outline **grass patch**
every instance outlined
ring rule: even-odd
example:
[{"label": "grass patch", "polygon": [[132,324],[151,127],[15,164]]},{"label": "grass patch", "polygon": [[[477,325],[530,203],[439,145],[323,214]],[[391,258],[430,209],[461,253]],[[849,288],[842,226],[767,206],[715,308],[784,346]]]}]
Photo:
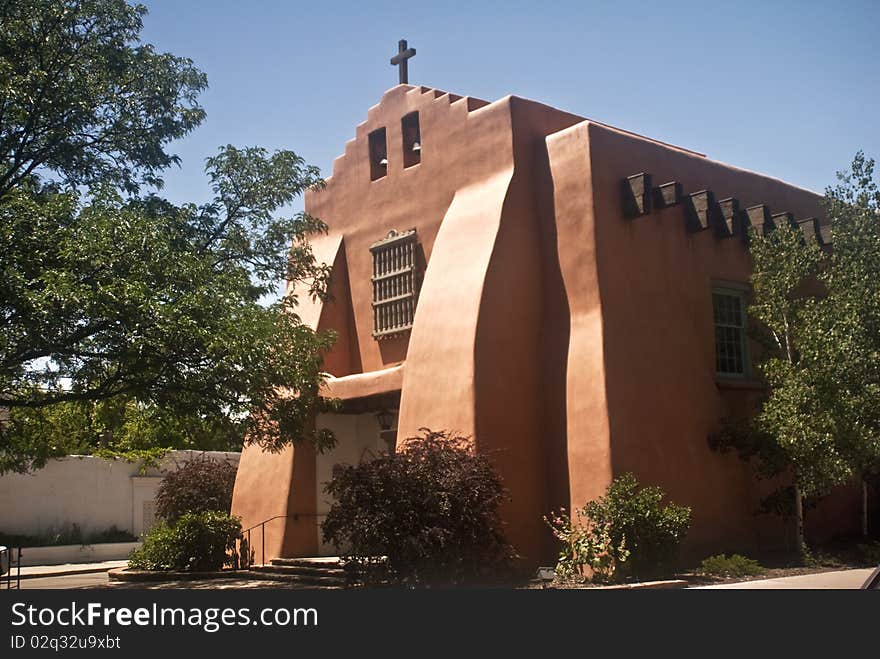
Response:
[{"label": "grass patch", "polygon": [[721,554],[708,557],[702,561],[700,568],[700,573],[707,576],[728,578],[731,577],[738,577],[757,576],[765,572],[765,568],[756,561],[739,554],[733,554],[729,556]]},{"label": "grass patch", "polygon": [[15,547],[36,547],[70,545],[88,545],[105,543],[128,542],[136,541],[137,537],[126,531],[118,529],[115,525],[105,530],[83,533],[78,524],[71,524],[58,529],[39,535],[21,535],[0,533],[0,545]]}]

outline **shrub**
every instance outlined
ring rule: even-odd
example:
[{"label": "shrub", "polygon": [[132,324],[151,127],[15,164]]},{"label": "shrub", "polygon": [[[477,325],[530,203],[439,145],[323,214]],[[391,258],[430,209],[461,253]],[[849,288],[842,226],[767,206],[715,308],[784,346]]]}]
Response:
[{"label": "shrub", "polygon": [[85,536],[84,544],[119,543],[136,541],[138,538],[128,531],[117,528],[114,524],[112,526],[102,531],[95,531]]},{"label": "shrub", "polygon": [[185,461],[177,470],[167,473],[160,484],[157,494],[156,505],[157,515],[169,523],[173,523],[185,513],[192,512],[219,511],[229,514],[237,466],[226,460],[217,460],[202,454]]},{"label": "shrub", "polygon": [[561,577],[584,576],[587,566],[593,573],[593,578],[598,581],[620,580],[629,576],[641,577],[657,575],[668,569],[678,547],[690,525],[690,508],[671,503],[663,506],[664,492],[657,486],[640,487],[635,477],[628,473],[614,479],[602,497],[585,505],[583,509],[575,512],[577,522],[572,522],[564,510],[545,519],[563,546],[556,569]]},{"label": "shrub", "polygon": [[506,494],[501,481],[485,457],[473,453],[466,438],[422,428],[422,435],[408,439],[404,449],[397,453],[382,453],[368,461],[341,469],[325,488],[336,499],[322,525],[324,540],[331,543],[368,579],[379,578],[412,583],[447,583],[487,577],[508,567],[513,552],[502,532],[498,509]]},{"label": "shrub", "polygon": [[602,583],[613,580],[620,564],[626,561],[629,554],[624,542],[616,546],[612,543],[607,527],[598,527],[589,523],[583,510],[575,510],[576,521],[573,521],[564,508],[557,513],[544,518],[556,537],[562,544],[555,571],[558,577],[564,580],[591,580]]},{"label": "shrub", "polygon": [[708,557],[701,562],[700,573],[707,576],[724,577],[735,577],[756,576],[761,574],[766,570],[757,561],[738,554],[733,554],[728,556],[721,554]]},{"label": "shrub", "polygon": [[59,527],[53,527],[47,530],[42,536],[42,545],[50,546],[71,545],[77,544],[82,545],[86,545],[86,539],[80,526],[76,523],[66,524]]},{"label": "shrub", "polygon": [[145,538],[142,546],[129,555],[129,566],[138,569],[161,571],[212,571],[221,569],[224,565],[235,561],[235,544],[241,533],[240,519],[218,511],[205,511],[197,513],[184,513],[174,524],[161,523],[152,529]]}]

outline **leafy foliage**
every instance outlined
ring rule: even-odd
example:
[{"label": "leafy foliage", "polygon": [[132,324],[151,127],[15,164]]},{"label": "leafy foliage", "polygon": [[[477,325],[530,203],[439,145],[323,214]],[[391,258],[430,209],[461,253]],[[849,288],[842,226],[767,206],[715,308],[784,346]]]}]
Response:
[{"label": "leafy foliage", "polygon": [[668,567],[679,544],[686,534],[690,525],[690,508],[671,503],[664,505],[665,493],[657,486],[640,487],[634,475],[627,473],[614,479],[607,489],[605,495],[586,504],[584,512],[594,525],[605,528],[614,546],[622,546],[625,541],[629,554],[629,558],[624,571],[635,576],[649,575]]},{"label": "leafy foliage", "polygon": [[324,540],[333,544],[369,578],[380,578],[413,583],[457,582],[488,576],[506,568],[513,553],[504,537],[498,509],[506,494],[501,482],[485,455],[474,455],[466,438],[445,432],[435,432],[422,428],[422,435],[407,439],[404,450],[397,453],[383,453],[356,466],[345,466],[325,488],[336,499],[323,524]]},{"label": "leafy foliage", "polygon": [[763,236],[752,236],[751,249],[755,265],[752,279],[755,299],[749,313],[773,336],[770,348],[760,367],[769,387],[769,394],[756,421],[758,431],[775,443],[794,470],[796,483],[804,497],[815,497],[848,478],[848,468],[835,443],[835,420],[823,403],[831,393],[831,383],[824,377],[825,355],[814,346],[815,333],[810,330],[822,320],[824,307],[817,293],[810,292],[808,283],[818,277],[823,256],[815,241],[805,242],[799,228],[784,225]]},{"label": "leafy foliage", "polygon": [[563,510],[544,518],[555,536],[562,544],[555,569],[556,575],[564,581],[571,580],[583,581],[588,579],[600,583],[613,581],[623,563],[629,558],[625,537],[621,539],[618,545],[613,544],[607,526],[598,526],[590,522],[583,509],[575,510],[575,520]]},{"label": "leafy foliage", "polygon": [[218,511],[206,511],[198,513],[185,513],[173,525],[161,524],[153,528],[145,538],[142,546],[131,553],[128,560],[130,568],[159,571],[215,571],[235,562],[235,544],[241,533],[240,519]]},{"label": "leafy foliage", "polygon": [[196,99],[208,82],[190,60],[156,52],[152,46],[138,43],[145,7],[131,6],[121,0],[5,0],[0,5],[0,198],[20,186],[33,174],[51,171],[61,183],[71,186],[109,183],[133,192],[139,183],[160,184],[158,172],[179,160],[164,150],[169,142],[184,136],[203,121],[205,114]]},{"label": "leafy foliage", "polygon": [[[267,216],[265,206],[248,201],[271,194],[273,200],[289,200],[317,181],[294,156],[227,147],[209,167],[229,167],[227,171],[209,170],[218,187],[235,182],[241,196],[238,205],[227,195],[206,206],[176,208],[155,198],[127,201],[115,197],[96,199],[75,216],[57,217],[53,213],[72,210],[55,195],[45,204],[20,194],[0,206],[0,225],[11,234],[0,263],[10,275],[3,286],[0,310],[9,321],[0,340],[0,405],[35,408],[57,403],[128,397],[189,418],[239,419],[254,408],[264,416],[266,442],[280,444],[306,427],[305,421],[315,406],[320,374],[320,351],[329,347],[331,337],[317,335],[298,321],[293,295],[267,307],[259,299],[273,288],[270,281],[288,275],[295,284],[311,277],[307,285],[317,294],[324,282],[323,266],[315,263],[304,238],[324,226],[310,218],[275,219]],[[245,183],[238,172],[243,157],[267,179]],[[294,169],[285,174],[299,181],[281,195],[275,187],[284,162]],[[298,236],[296,253],[288,254],[285,236]]]},{"label": "leafy foliage", "polygon": [[240,450],[243,442],[243,430],[241,421],[225,418],[203,417],[172,412],[154,405],[140,403],[133,399],[121,396],[100,401],[73,401],[37,408],[19,408],[13,416],[14,420],[21,420],[28,425],[31,433],[40,433],[46,442],[73,453],[135,454],[139,451],[149,451],[155,448],[187,450]]},{"label": "leafy foliage", "polygon": [[[143,421],[142,410],[152,410],[152,427],[185,426],[238,439],[259,428],[259,438],[271,449],[302,437],[325,445],[333,440],[329,433],[309,429],[308,421],[320,402],[317,397],[321,374],[321,351],[328,348],[333,337],[317,335],[298,320],[292,295],[268,307],[260,303],[272,273],[303,278],[312,273],[311,287],[322,288],[324,275],[305,242],[305,233],[319,227],[312,219],[272,220],[253,234],[241,224],[257,222],[252,216],[208,218],[212,210],[172,209],[154,199],[124,203],[119,200],[85,208],[76,218],[46,219],[47,206],[23,200],[33,213],[11,201],[0,205],[0,229],[10,230],[11,237],[0,255],[0,265],[9,275],[0,286],[0,314],[8,321],[0,338],[0,404],[11,408],[9,428],[3,434],[8,449],[0,466],[19,470],[37,466],[54,452],[32,439],[41,437],[35,426],[47,427],[45,415],[30,410],[60,403],[79,403],[112,399],[130,401]],[[286,255],[281,236],[288,231],[299,232],[299,247],[287,263],[287,256],[258,259],[251,253],[265,249],[266,236],[274,235],[275,249]],[[42,218],[47,226],[35,232],[28,229]],[[266,280],[254,285],[251,273]]]},{"label": "leafy foliage", "polygon": [[[329,267],[314,260],[307,238],[326,229],[324,223],[303,213],[280,217],[278,213],[307,189],[323,185],[318,171],[292,152],[225,146],[205,166],[215,197],[206,204],[175,205],[142,188],[159,186],[161,171],[178,160],[164,150],[168,142],[190,132],[205,116],[196,99],[207,81],[189,60],[159,53],[137,41],[145,9],[117,0],[0,2],[0,299],[0,408],[8,409],[9,423],[0,425],[0,471],[27,471],[70,449],[171,447],[228,448],[248,439],[275,451],[294,441],[312,441],[320,448],[332,445],[333,435],[310,424],[316,411],[329,403],[320,400],[321,356],[333,340],[303,325],[296,313],[298,295],[323,296]],[[271,305],[264,302],[284,277],[289,281],[289,294]]]},{"label": "leafy foliage", "polygon": [[[4,439],[22,441],[21,449],[10,448],[0,452],[0,470],[24,471],[41,466],[48,458],[69,455],[95,455],[109,460],[119,458],[132,462],[140,462],[143,471],[157,466],[157,462],[171,449],[192,450],[240,450],[243,442],[241,422],[224,418],[199,417],[193,415],[173,414],[154,405],[142,405],[131,399],[120,397],[101,401],[73,401],[35,408],[15,408],[9,416],[10,427],[3,435]],[[17,458],[22,462],[18,470],[14,462]]]},{"label": "leafy foliage", "polygon": [[834,234],[831,252],[825,254],[814,241],[804,241],[800,230],[784,225],[763,236],[752,235],[754,302],[749,310],[766,340],[760,369],[768,384],[768,394],[753,422],[730,422],[710,439],[710,444],[721,450],[735,449],[744,459],[754,459],[762,476],[775,476],[791,470],[793,485],[774,492],[761,504],[764,509],[796,516],[798,551],[805,555],[803,502],[813,503],[836,485],[847,483],[855,476],[869,482],[880,469],[880,278],[880,190],[874,180],[874,163],[858,152],[848,173],[838,173],[839,184],[826,190],[825,205]]},{"label": "leafy foliage", "polygon": [[587,576],[585,568],[589,568],[593,579],[601,582],[656,575],[668,569],[678,547],[689,529],[691,509],[673,503],[663,504],[665,496],[662,490],[655,486],[640,487],[634,475],[627,473],[614,479],[603,496],[586,504],[583,509],[575,512],[575,522],[563,510],[545,519],[558,539],[563,543],[556,572],[562,577]]},{"label": "leafy foliage", "polygon": [[217,511],[226,513],[230,511],[237,467],[228,460],[217,460],[203,454],[189,459],[176,469],[170,470],[164,477],[158,489],[156,501],[156,515],[173,524],[186,513],[199,513],[209,511]]},{"label": "leafy foliage", "polygon": [[721,554],[708,557],[702,561],[699,572],[704,575],[718,577],[734,577],[757,576],[765,572],[765,569],[756,561],[739,554],[732,554],[728,556]]},{"label": "leafy foliage", "polygon": [[810,345],[816,352],[810,357],[824,365],[828,394],[824,402],[835,422],[837,449],[853,473],[866,482],[880,477],[880,282],[880,188],[875,178],[875,163],[858,151],[848,172],[838,172],[838,184],[827,189],[825,199],[826,212],[833,222],[833,248],[827,265],[819,276],[827,291],[815,323],[811,327],[812,335]]},{"label": "leafy foliage", "polygon": [[159,447],[145,449],[133,449],[124,451],[102,448],[96,450],[91,454],[109,461],[120,460],[130,463],[137,463],[139,466],[138,471],[139,475],[146,475],[150,469],[159,469],[161,460],[166,456],[170,449]]}]

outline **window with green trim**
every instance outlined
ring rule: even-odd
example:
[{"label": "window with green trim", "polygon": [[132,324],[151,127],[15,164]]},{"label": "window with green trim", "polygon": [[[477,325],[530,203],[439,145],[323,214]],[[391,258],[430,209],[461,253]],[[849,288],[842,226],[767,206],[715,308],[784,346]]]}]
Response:
[{"label": "window with green trim", "polygon": [[744,291],[722,288],[715,288],[712,293],[715,335],[716,373],[721,376],[734,377],[744,377],[748,375],[748,358],[746,338],[746,319]]}]

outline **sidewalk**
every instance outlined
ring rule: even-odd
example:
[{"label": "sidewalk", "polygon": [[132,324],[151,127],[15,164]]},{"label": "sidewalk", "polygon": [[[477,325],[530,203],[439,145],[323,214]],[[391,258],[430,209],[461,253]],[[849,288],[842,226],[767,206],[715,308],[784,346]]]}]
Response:
[{"label": "sidewalk", "polygon": [[[105,572],[113,568],[122,567],[127,566],[127,560],[115,560],[90,563],[79,563],[39,566],[30,566],[21,568],[21,579],[61,576],[101,572]],[[13,567],[12,574],[12,578],[15,579],[17,575],[17,570]]]},{"label": "sidewalk", "polygon": [[696,587],[702,589],[859,589],[872,573],[873,568],[836,571],[768,579],[759,579],[751,581]]}]

